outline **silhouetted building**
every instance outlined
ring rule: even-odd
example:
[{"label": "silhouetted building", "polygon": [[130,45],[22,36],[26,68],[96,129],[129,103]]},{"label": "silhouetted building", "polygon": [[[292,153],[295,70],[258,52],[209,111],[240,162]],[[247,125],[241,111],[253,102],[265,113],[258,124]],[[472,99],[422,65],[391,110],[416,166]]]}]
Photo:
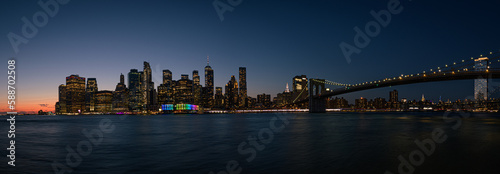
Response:
[{"label": "silhouetted building", "polygon": [[246,73],[246,67],[239,67],[239,107],[242,108],[246,108],[247,106],[247,90]]},{"label": "silhouetted building", "polygon": [[66,78],[66,98],[67,112],[70,113],[79,113],[85,110],[85,79],[84,77],[80,77],[77,75],[72,75],[67,77]]}]

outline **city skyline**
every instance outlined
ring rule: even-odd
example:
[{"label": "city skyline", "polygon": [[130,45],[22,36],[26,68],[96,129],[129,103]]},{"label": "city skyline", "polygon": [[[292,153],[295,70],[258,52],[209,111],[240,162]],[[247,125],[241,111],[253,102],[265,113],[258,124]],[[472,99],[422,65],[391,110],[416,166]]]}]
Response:
[{"label": "city skyline", "polygon": [[[358,83],[375,79],[419,72],[433,68],[460,59],[478,56],[500,48],[498,32],[492,27],[477,27],[483,24],[490,24],[498,14],[490,2],[458,2],[451,4],[434,1],[430,7],[427,2],[400,1],[405,10],[392,17],[391,23],[382,29],[379,36],[372,38],[371,43],[358,54],[353,54],[348,64],[338,46],[342,42],[351,43],[356,33],[353,28],[357,26],[363,28],[366,23],[374,19],[370,12],[385,9],[387,3],[366,1],[362,7],[356,2],[327,2],[305,3],[301,1],[279,2],[245,1],[231,12],[226,12],[224,22],[220,20],[210,1],[197,3],[152,1],[138,4],[127,1],[119,3],[95,1],[72,1],[59,7],[57,15],[49,18],[47,25],[38,28],[38,33],[25,44],[21,44],[16,54],[7,36],[0,40],[0,56],[7,58],[16,57],[18,61],[18,109],[30,111],[49,110],[57,100],[57,85],[65,83],[63,77],[73,74],[97,78],[101,90],[114,90],[119,73],[125,73],[134,68],[141,69],[140,62],[150,61],[155,84],[160,84],[162,69],[171,69],[175,80],[183,74],[191,74],[192,70],[204,71],[206,57],[210,55],[210,66],[216,70],[214,76],[214,87],[223,87],[232,75],[238,76],[238,67],[246,67],[249,71],[247,78],[248,95],[255,97],[261,93],[271,94],[271,98],[284,91],[286,83],[290,83],[293,76],[304,74],[309,77],[329,79],[344,83]],[[430,100],[445,99],[455,100],[474,95],[474,80],[456,81],[409,85],[392,88],[377,89],[339,96],[352,100],[362,97],[368,98],[387,97],[387,92],[396,89],[408,99],[418,99],[423,92]],[[31,20],[34,13],[44,10],[35,2],[24,1],[18,2],[9,1],[1,10],[4,27],[0,31],[5,36],[12,32],[21,36],[24,23],[21,18],[26,17]],[[455,88],[445,91],[432,90],[446,87]],[[0,112],[5,112],[6,103],[2,102]],[[200,74],[200,80],[204,83],[204,76]],[[176,16],[186,16],[181,19]],[[0,70],[7,70],[2,66]]]}]

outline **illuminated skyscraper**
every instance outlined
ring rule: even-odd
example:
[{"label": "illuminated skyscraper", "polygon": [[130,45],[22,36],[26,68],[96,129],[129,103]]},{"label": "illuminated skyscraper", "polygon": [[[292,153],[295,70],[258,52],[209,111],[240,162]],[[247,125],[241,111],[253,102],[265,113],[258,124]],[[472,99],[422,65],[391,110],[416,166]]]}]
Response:
[{"label": "illuminated skyscraper", "polygon": [[113,97],[112,104],[113,111],[118,112],[123,112],[128,111],[128,90],[126,87],[124,80],[124,76],[122,73],[120,76],[120,82],[116,85],[115,89],[116,90],[111,93],[113,93]]},{"label": "illuminated skyscraper", "polygon": [[199,70],[195,70],[192,72],[193,80],[193,84],[195,85],[199,85],[200,83],[200,77],[198,71]]},{"label": "illuminated skyscraper", "polygon": [[193,89],[193,81],[188,78],[187,75],[182,75],[180,80],[176,81],[173,81],[174,87],[173,86],[174,92],[174,100],[175,104],[193,104],[194,102]]},{"label": "illuminated skyscraper", "polygon": [[207,55],[207,65],[205,68],[205,87],[208,87],[206,92],[208,93],[204,94],[208,100],[206,103],[205,107],[211,108],[213,104],[214,88],[214,71],[209,65],[209,58]]},{"label": "illuminated skyscraper", "polygon": [[[161,90],[163,90],[161,94],[165,96],[159,97],[160,100],[160,98],[162,99],[158,102],[163,102],[163,104],[172,104],[174,103],[173,98],[173,88],[172,73],[171,71],[167,69],[168,70],[163,70],[163,86]],[[160,93],[160,91],[157,92]],[[159,88],[158,90],[160,90]]]},{"label": "illuminated skyscraper", "polygon": [[398,91],[396,90],[392,90],[394,91],[390,91],[390,95],[389,102],[394,103],[398,102]]},{"label": "illuminated skyscraper", "polygon": [[84,77],[80,77],[77,75],[72,75],[67,77],[66,78],[66,98],[67,112],[70,113],[79,113],[85,110],[85,79]]},{"label": "illuminated skyscraper", "polygon": [[222,87],[216,87],[215,90],[215,94],[214,107],[220,109],[224,108],[224,96],[222,92]]},{"label": "illuminated skyscraper", "polygon": [[85,95],[85,111],[89,112],[93,112],[95,111],[96,99],[96,93],[98,90],[96,78],[88,78],[87,81],[87,83]]},{"label": "illuminated skyscraper", "polygon": [[142,102],[143,106],[143,110],[149,110],[147,111],[156,110],[157,106],[157,95],[156,91],[154,87],[154,83],[152,80],[152,70],[150,65],[148,62],[144,61],[144,65],[141,82]]},{"label": "illuminated skyscraper", "polygon": [[[477,101],[483,100],[487,100],[488,96],[488,79],[484,78],[478,78],[474,80],[474,99]],[[490,60],[486,57],[481,58],[475,59],[475,71],[486,71],[488,68],[488,60]]]},{"label": "illuminated skyscraper", "polygon": [[168,87],[170,87],[172,83],[172,73],[171,71],[167,69],[168,70],[163,70],[163,84],[164,84]]},{"label": "illuminated skyscraper", "polygon": [[97,91],[96,94],[96,105],[95,110],[96,112],[100,112],[107,113],[112,111],[112,106],[113,92],[111,91]]},{"label": "illuminated skyscraper", "polygon": [[238,98],[239,100],[238,93],[238,83],[236,80],[234,74],[232,77],[231,75],[231,80],[226,84],[225,89],[225,98],[226,108],[235,108],[239,106],[238,103]]},{"label": "illuminated skyscraper", "polygon": [[242,108],[246,108],[247,106],[247,91],[246,74],[246,67],[239,67],[239,107]]},{"label": "illuminated skyscraper", "polygon": [[142,74],[140,71],[139,73],[137,69],[131,69],[129,73],[128,74],[129,97],[129,109],[132,111],[138,111],[142,109],[142,101],[141,84],[141,80]]}]

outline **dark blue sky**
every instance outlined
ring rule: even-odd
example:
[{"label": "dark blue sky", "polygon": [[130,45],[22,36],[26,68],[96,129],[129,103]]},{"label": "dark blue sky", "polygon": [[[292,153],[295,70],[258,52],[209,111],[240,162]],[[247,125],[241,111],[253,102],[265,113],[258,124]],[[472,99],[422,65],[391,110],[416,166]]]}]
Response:
[{"label": "dark blue sky", "polygon": [[[357,83],[405,74],[416,73],[466,58],[500,50],[499,9],[500,2],[466,1],[446,1],[402,0],[403,12],[392,16],[391,22],[358,54],[351,55],[352,62],[348,64],[339,47],[340,42],[352,43],[355,35],[354,27],[364,28],[365,24],[375,19],[369,14],[371,10],[377,11],[387,9],[388,0],[380,1],[357,0],[349,1],[309,1],[303,0],[283,1],[245,0],[232,11],[224,13],[224,21],[220,20],[211,1],[122,1],[74,0],[65,5],[61,5],[57,14],[49,20],[27,44],[21,44],[16,55],[6,35],[11,32],[21,35],[22,17],[27,17],[30,21],[35,13],[43,9],[35,1],[20,1],[8,0],[0,8],[0,34],[4,36],[0,41],[0,55],[5,60],[11,57],[18,57],[18,83],[19,97],[27,103],[53,104],[57,98],[57,85],[65,83],[65,77],[71,74],[78,74],[85,77],[96,77],[100,90],[113,90],[121,73],[126,74],[133,68],[142,69],[142,61],[149,61],[155,73],[155,86],[161,81],[160,73],[162,69],[170,69],[178,80],[181,74],[190,74],[194,70],[199,70],[201,74],[206,63],[206,56],[210,55],[210,64],[215,72],[215,86],[224,86],[232,75],[237,75],[239,66],[246,66],[249,96],[255,97],[259,93],[270,93],[274,96],[283,91],[286,83],[291,83],[292,76],[304,74],[309,77],[322,78],[343,83]],[[423,93],[430,99],[444,98],[457,99],[473,95],[473,80],[465,80],[411,85],[373,90],[344,95],[350,99],[360,97],[373,98],[379,96],[387,98],[389,90],[398,89],[400,98],[419,99]],[[1,66],[0,70],[5,71],[7,66]]]}]

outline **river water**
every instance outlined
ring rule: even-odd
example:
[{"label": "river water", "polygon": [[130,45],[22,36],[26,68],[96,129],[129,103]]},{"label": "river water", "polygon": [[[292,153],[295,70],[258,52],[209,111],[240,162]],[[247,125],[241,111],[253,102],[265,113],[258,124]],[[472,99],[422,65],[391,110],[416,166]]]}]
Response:
[{"label": "river water", "polygon": [[208,173],[364,173],[500,173],[500,118],[499,114],[473,113],[428,113],[332,113],[320,114],[296,113],[181,115],[131,116],[104,115],[94,116],[17,116],[15,126],[16,135],[15,140],[15,167],[7,165],[9,141],[7,134],[10,125],[6,120],[8,116],[2,116],[1,131],[5,133],[0,138],[1,156],[0,173],[54,173],[59,170],[69,173]]}]

